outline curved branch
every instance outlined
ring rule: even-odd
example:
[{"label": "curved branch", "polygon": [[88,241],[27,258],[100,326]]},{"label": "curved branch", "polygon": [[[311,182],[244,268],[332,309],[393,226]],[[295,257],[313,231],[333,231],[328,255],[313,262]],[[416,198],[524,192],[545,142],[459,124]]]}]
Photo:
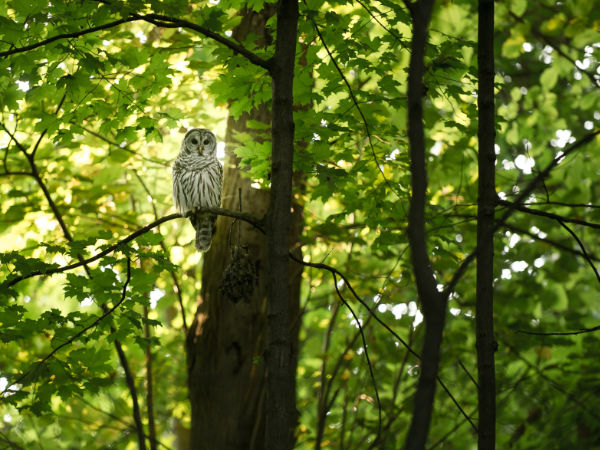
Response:
[{"label": "curved branch", "polygon": [[124,18],[101,25],[70,33],[64,33],[56,35],[33,44],[0,52],[0,59],[15,54],[26,52],[49,44],[55,41],[72,38],[76,38],[99,31],[112,28],[125,23],[142,20],[160,27],[167,28],[184,28],[193,30],[227,47],[233,51],[243,56],[252,63],[269,71],[271,70],[271,65],[270,60],[265,60],[254,53],[233,41],[214,32],[204,27],[185,20],[158,14],[148,14],[142,15],[133,13],[128,17]]},{"label": "curved branch", "polygon": [[595,223],[582,220],[578,219],[574,219],[563,216],[557,214],[535,209],[529,208],[525,206],[511,202],[505,200],[497,199],[498,204],[500,204],[509,207],[509,208],[530,214],[540,216],[559,221],[572,223],[584,226],[595,229],[600,229],[600,224]]},{"label": "curved branch", "polygon": [[148,22],[160,27],[167,28],[185,28],[193,30],[229,48],[235,53],[242,55],[253,64],[263,68],[270,72],[272,68],[271,60],[265,60],[254,53],[233,41],[222,36],[214,32],[207,28],[185,20],[159,14],[153,14],[142,15],[136,14],[131,14],[131,17]]},{"label": "curved branch", "polygon": [[[19,276],[10,280],[7,280],[1,284],[5,287],[11,287],[23,280],[37,276],[45,276],[65,272],[88,264],[94,262],[115,251],[121,246],[130,242],[140,236],[166,222],[183,217],[180,213],[175,213],[170,215],[163,217],[141,228],[102,251],[86,259],[81,259],[79,262],[56,268],[43,271],[35,271],[26,275]],[[263,220],[246,213],[238,212],[220,208],[199,208],[193,212],[203,212],[226,216],[239,219],[245,221],[264,233],[263,224]],[[193,214],[190,211],[186,216]]]},{"label": "curved branch", "polygon": [[[326,270],[340,277],[344,282],[354,297],[382,327],[386,330],[412,354],[418,359],[421,360],[421,356],[401,337],[375,313],[364,300],[360,298],[345,275],[341,273],[338,269],[323,263],[314,263],[303,261],[290,252],[289,257],[296,262],[305,266]],[[436,380],[465,418],[471,425],[474,431],[478,431],[476,426],[438,375],[436,375]]]},{"label": "curved branch", "polygon": [[77,38],[94,32],[112,28],[124,23],[140,20],[135,17],[127,17],[129,18],[124,18],[98,26],[70,33],[65,33],[57,35],[27,46],[16,48],[6,51],[0,53],[0,57],[4,57],[24,52],[38,48],[59,40],[73,38]]},{"label": "curved branch", "polygon": [[560,219],[557,219],[558,223],[569,232],[576,241],[580,248],[583,254],[584,258],[589,265],[593,271],[598,281],[600,282],[600,274],[590,256],[587,252],[583,243],[572,229],[564,223],[564,221]]},{"label": "curved branch", "polygon": [[[580,251],[572,248],[557,241],[547,238],[543,238],[532,232],[519,227],[512,224],[502,223],[503,227],[515,233],[526,235],[535,240],[556,248],[562,251],[564,251],[580,257],[586,257],[586,255]],[[600,258],[599,258],[592,254],[588,254],[589,258],[594,261],[600,262]]]}]

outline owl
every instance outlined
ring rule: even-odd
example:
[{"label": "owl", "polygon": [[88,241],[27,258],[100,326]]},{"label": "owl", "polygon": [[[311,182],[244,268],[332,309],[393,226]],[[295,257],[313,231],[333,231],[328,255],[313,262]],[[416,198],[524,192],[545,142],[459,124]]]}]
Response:
[{"label": "owl", "polygon": [[[182,142],[179,153],[173,165],[173,196],[176,209],[183,215],[200,207],[220,207],[223,173],[223,169],[216,156],[216,150],[217,142],[214,134],[208,130],[195,128],[187,132]],[[194,213],[188,217],[196,231],[195,246],[198,251],[205,252],[209,250],[215,229],[216,215],[207,213]]]}]

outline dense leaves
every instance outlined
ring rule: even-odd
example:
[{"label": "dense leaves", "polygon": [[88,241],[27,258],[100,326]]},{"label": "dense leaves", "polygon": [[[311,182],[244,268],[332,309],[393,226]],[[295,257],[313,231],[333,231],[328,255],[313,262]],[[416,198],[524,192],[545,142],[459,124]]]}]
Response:
[{"label": "dense leaves", "polygon": [[[88,266],[52,275],[43,274],[94,255],[171,210],[169,163],[176,155],[182,130],[199,125],[213,129],[222,141],[227,113],[236,118],[271,99],[271,85],[265,69],[193,29],[163,20],[151,22],[138,18],[149,13],[189,21],[231,40],[241,6],[258,11],[266,5],[262,0],[206,2],[152,1],[59,1],[0,1],[0,233],[0,417],[0,442],[29,448],[48,439],[58,439],[65,448],[130,447],[136,443],[131,396],[114,344],[120,341],[128,358],[143,411],[148,405],[147,389],[153,389],[159,442],[179,449],[190,417],[185,378],[184,315],[192,316],[200,285],[201,256],[193,250],[191,228],[183,221],[169,221]],[[400,2],[302,1],[294,90],[296,137],[295,168],[305,176],[305,187],[294,194],[305,210],[304,260],[329,264],[345,274],[357,294],[398,336],[383,328],[340,280],[338,287],[363,324],[384,418],[379,432],[377,403],[355,319],[340,302],[330,274],[316,268],[305,269],[302,296],[301,350],[297,374],[298,448],[366,448],[377,439],[382,448],[400,448],[409,423],[420,360],[406,348],[418,349],[424,332],[407,247],[406,233],[410,179],[408,152],[406,86],[411,30],[410,15]],[[571,219],[597,224],[600,218],[599,151],[600,94],[598,8],[586,0],[560,2],[515,0],[496,4],[497,191],[501,200],[525,202],[530,209],[558,214],[580,242],[557,220],[500,205],[495,243],[498,436],[498,448],[590,448],[598,445],[599,416],[590,402],[600,390],[597,333],[557,336],[522,333],[575,331],[597,327],[597,245],[597,230]],[[472,2],[436,2],[426,54],[425,122],[429,176],[427,226],[429,251],[440,287],[449,283],[463,260],[474,250],[477,194],[476,20]],[[474,322],[475,271],[469,266],[450,297],[440,376],[454,398],[438,388],[429,444],[468,449],[476,437],[456,403],[476,422],[476,372]],[[270,124],[254,122],[247,126],[265,133],[259,141],[241,133],[228,142],[257,188],[270,188]],[[265,61],[273,55],[273,45],[260,46],[252,35],[239,43]],[[149,354],[154,361],[154,386],[148,386],[145,365]],[[274,17],[266,25],[277,30]]]}]

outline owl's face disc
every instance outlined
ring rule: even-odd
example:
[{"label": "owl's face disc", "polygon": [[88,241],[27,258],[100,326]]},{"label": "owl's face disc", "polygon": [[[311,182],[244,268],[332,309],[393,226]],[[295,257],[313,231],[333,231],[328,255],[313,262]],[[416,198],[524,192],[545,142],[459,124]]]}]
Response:
[{"label": "owl's face disc", "polygon": [[187,132],[184,138],[183,145],[183,150],[190,154],[195,154],[203,156],[213,156],[216,150],[216,139],[213,133],[208,130],[195,128]]}]

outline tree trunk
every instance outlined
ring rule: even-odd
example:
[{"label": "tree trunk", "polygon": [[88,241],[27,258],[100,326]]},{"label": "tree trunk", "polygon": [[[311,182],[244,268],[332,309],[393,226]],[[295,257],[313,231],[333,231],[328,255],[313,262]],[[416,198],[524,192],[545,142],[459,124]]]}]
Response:
[{"label": "tree trunk", "polygon": [[412,194],[410,204],[408,231],[408,236],[411,255],[411,262],[424,319],[425,333],[421,356],[421,371],[413,403],[413,413],[409,430],[406,437],[405,450],[420,450],[425,448],[433,411],[435,391],[446,310],[446,298],[437,290],[437,283],[427,249],[425,212],[427,200],[427,173],[425,149],[425,136],[423,120],[423,99],[425,92],[423,81],[425,49],[428,35],[428,28],[433,6],[433,0],[422,0],[411,4],[412,38],[408,80],[408,104],[409,108],[408,129]]},{"label": "tree trunk", "polygon": [[[264,449],[265,421],[266,370],[264,354],[267,340],[266,330],[267,320],[266,284],[268,279],[267,268],[267,243],[264,235],[246,223],[241,223],[241,245],[248,247],[248,253],[258,269],[258,281],[251,296],[236,303],[222,293],[221,286],[224,270],[230,262],[232,246],[238,243],[238,223],[230,231],[232,219],[219,216],[211,248],[204,256],[202,275],[202,290],[197,312],[187,339],[189,390],[192,409],[191,440],[190,448],[194,450]],[[267,104],[243,116],[237,120],[228,118],[226,138],[226,158],[222,199],[222,208],[239,210],[238,192],[241,188],[242,209],[258,217],[265,216],[269,207],[269,191],[251,188],[252,180],[243,177],[238,165],[239,161],[232,152],[235,133],[240,132],[256,135],[256,131],[246,128],[248,119],[270,124],[271,114]],[[234,32],[233,38],[241,40],[250,33],[259,36],[260,45],[268,45],[270,37],[266,34],[265,23],[275,12],[272,4],[260,13],[242,11],[243,19]],[[287,279],[291,287],[290,307],[296,318],[299,310],[300,269],[294,266]],[[295,206],[289,233],[289,242],[298,242],[302,223],[302,209]],[[291,336],[294,374],[296,365],[297,327],[293,329]]]},{"label": "tree trunk", "polygon": [[494,5],[493,0],[479,0],[478,52],[478,115],[479,120],[478,127],[479,150],[478,155],[478,208],[477,231],[477,269],[476,292],[476,339],[478,370],[478,405],[479,409],[478,446],[480,450],[493,450],[495,446],[495,378],[494,355],[495,350],[493,312],[494,226],[494,213],[496,200],[495,181],[495,151],[494,147],[495,133],[494,89]]},{"label": "tree trunk", "polygon": [[292,228],[292,195],[294,140],[293,99],[293,84],[298,21],[298,0],[280,0],[278,4],[277,19],[277,37],[274,57],[272,61],[271,74],[273,81],[272,109],[273,113],[272,134],[272,172],[270,205],[267,217],[268,255],[268,316],[267,389],[265,449],[270,450],[287,450],[293,447],[295,420],[295,360],[291,334],[291,325],[293,321],[292,300],[291,296],[289,251],[290,247],[289,235]]}]

